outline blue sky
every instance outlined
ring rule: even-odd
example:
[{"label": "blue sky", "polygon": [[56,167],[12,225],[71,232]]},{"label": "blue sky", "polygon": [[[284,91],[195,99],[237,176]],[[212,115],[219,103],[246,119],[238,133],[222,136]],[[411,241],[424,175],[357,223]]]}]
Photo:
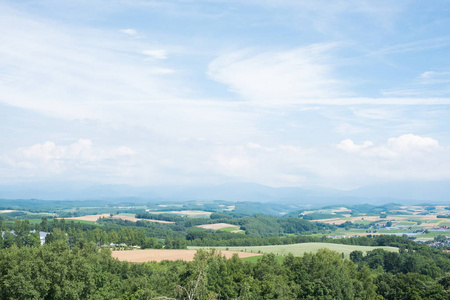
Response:
[{"label": "blue sky", "polygon": [[198,185],[234,182],[254,182],[271,186],[326,187],[349,189],[372,184],[412,181],[448,181],[450,177],[450,8],[445,1],[169,1],[121,0],[23,1],[0,1],[0,129],[0,178],[3,183],[77,181],[111,184],[156,185]]}]

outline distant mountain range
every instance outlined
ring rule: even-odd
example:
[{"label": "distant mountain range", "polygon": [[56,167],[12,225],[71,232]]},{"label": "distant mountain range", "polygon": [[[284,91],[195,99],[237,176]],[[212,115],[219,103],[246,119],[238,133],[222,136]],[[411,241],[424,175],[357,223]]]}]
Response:
[{"label": "distant mountain range", "polygon": [[102,185],[76,182],[64,183],[51,183],[47,182],[6,185],[0,185],[0,199],[32,199],[55,200],[83,200],[94,199],[98,200],[115,199],[141,201],[172,201],[205,200],[250,201],[283,203],[284,204],[356,204],[360,203],[381,204],[392,202],[401,203],[443,203],[448,204],[450,200],[450,182],[407,182],[368,186],[353,190],[345,191],[321,188],[306,189],[294,187],[280,187],[276,188],[252,183],[234,183],[212,186],[160,186],[138,187],[127,185]]}]

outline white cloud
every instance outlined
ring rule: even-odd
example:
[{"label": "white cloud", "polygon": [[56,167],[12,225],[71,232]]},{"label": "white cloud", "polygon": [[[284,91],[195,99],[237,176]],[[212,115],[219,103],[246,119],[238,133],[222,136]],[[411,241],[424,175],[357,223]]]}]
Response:
[{"label": "white cloud", "polygon": [[121,29],[120,32],[124,33],[134,38],[141,38],[142,36],[141,32],[140,34],[136,29],[128,28],[130,29]]},{"label": "white cloud", "polygon": [[[337,79],[336,68],[337,63],[330,53],[339,45],[331,43],[327,44],[317,44],[284,51],[270,51],[247,49],[220,55],[208,65],[208,75],[214,80],[227,86],[230,91],[235,93],[245,100],[249,101],[252,105],[271,106],[277,106],[305,104],[312,105],[360,105],[364,104],[379,105],[430,105],[437,104],[450,105],[450,99],[445,94],[448,88],[440,92],[431,89],[421,90],[409,87],[405,89],[382,90],[383,97],[354,97],[349,89],[351,84],[343,79]],[[443,71],[440,75],[441,82],[447,73]],[[430,72],[427,76],[437,75]],[[435,85],[438,80],[434,79]]]},{"label": "white cloud", "polygon": [[387,146],[391,148],[395,151],[401,153],[407,153],[415,151],[424,151],[428,152],[433,151],[439,149],[439,142],[429,137],[421,137],[416,135],[410,134],[406,134],[396,138],[390,138],[387,142]]},{"label": "white cloud", "polygon": [[355,145],[353,141],[349,139],[345,139],[338,144],[337,147],[338,148],[347,152],[357,152],[361,151],[361,149],[367,148],[373,145],[373,143],[369,141],[364,142],[362,145]]},{"label": "white cloud", "polygon": [[157,59],[165,59],[167,58],[167,54],[166,54],[165,50],[161,49],[156,49],[158,50],[148,50],[142,51],[142,55],[143,54],[150,57]]},{"label": "white cloud", "polygon": [[346,94],[344,93],[344,84],[332,76],[333,68],[325,53],[337,46],[333,44],[318,44],[286,51],[279,51],[257,52],[250,50],[238,51],[222,55],[211,62],[208,68],[208,75],[213,79],[229,86],[230,90],[238,94],[245,99],[264,102],[269,101],[279,103],[290,103],[307,98],[328,98]]},{"label": "white cloud", "polygon": [[122,160],[126,160],[135,155],[135,151],[129,147],[123,146],[111,149],[102,149],[97,147],[93,147],[92,141],[88,139],[79,139],[78,141],[69,145],[59,145],[50,141],[28,147],[22,147],[18,149],[13,153],[9,155],[8,159],[3,159],[10,165],[18,169],[32,169],[43,175],[50,174],[58,174],[66,172],[72,172],[76,169],[87,169],[99,167],[101,169],[105,169],[111,162],[118,163]]},{"label": "white cloud", "polygon": [[342,177],[343,181],[353,179],[355,183],[364,184],[375,181],[400,180],[404,181],[411,180],[446,180],[450,179],[450,147],[446,146],[441,146],[437,140],[429,137],[423,137],[412,134],[405,134],[398,137],[390,138],[384,143],[380,144],[376,144],[372,142],[366,142],[359,146],[349,139],[344,140],[335,147],[347,155],[341,156],[337,153],[333,154],[336,158],[335,164],[342,167]]},{"label": "white cloud", "polygon": [[367,141],[360,145],[355,144],[351,139],[346,139],[340,142],[336,147],[344,151],[352,153],[359,153],[365,156],[370,156],[389,157],[394,158],[400,156],[411,156],[416,155],[419,153],[428,155],[429,153],[440,150],[439,142],[429,137],[423,137],[411,134],[405,134],[395,138],[389,138],[386,143],[387,144],[375,146],[373,142]]}]

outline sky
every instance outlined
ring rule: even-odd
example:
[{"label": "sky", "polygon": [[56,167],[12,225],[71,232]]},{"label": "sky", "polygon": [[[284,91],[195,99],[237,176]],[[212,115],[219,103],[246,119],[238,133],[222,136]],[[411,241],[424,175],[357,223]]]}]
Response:
[{"label": "sky", "polygon": [[236,182],[250,182],[276,187],[321,187],[344,189],[387,183],[442,181],[450,181],[450,7],[447,1],[280,0],[274,1],[167,0],[163,1],[139,0],[38,0],[0,1],[0,183],[7,184],[38,182],[72,182],[85,181],[101,184],[123,184],[141,186],[176,185],[214,185]]}]

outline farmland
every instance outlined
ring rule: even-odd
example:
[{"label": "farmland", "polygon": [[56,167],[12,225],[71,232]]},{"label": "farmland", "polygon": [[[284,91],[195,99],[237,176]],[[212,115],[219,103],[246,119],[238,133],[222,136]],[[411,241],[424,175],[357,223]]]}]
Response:
[{"label": "farmland", "polygon": [[[86,202],[74,208],[72,203],[47,202],[38,207],[32,202],[23,201],[21,208],[17,203],[3,204],[0,225],[5,233],[0,241],[0,255],[15,256],[21,271],[27,268],[20,265],[25,258],[32,261],[25,266],[34,266],[36,259],[46,259],[38,265],[57,266],[53,273],[72,272],[75,279],[81,271],[68,261],[77,255],[82,260],[90,259],[85,265],[93,278],[98,278],[102,267],[111,280],[111,287],[99,286],[96,290],[108,292],[117,287],[114,298],[119,298],[127,288],[131,288],[125,299],[145,299],[147,292],[167,287],[167,282],[173,282],[171,287],[152,294],[152,298],[177,297],[173,292],[176,286],[188,286],[205,274],[211,284],[218,279],[225,285],[217,287],[216,292],[221,293],[234,283],[233,293],[248,288],[248,283],[255,284],[255,291],[263,291],[270,280],[273,287],[290,282],[283,289],[287,291],[307,291],[311,282],[330,282],[327,274],[334,272],[333,279],[343,279],[328,290],[333,292],[336,286],[345,286],[344,291],[351,289],[351,285],[345,285],[366,276],[363,282],[377,278],[380,288],[390,284],[393,276],[404,285],[409,284],[404,275],[423,278],[434,289],[441,289],[442,299],[448,299],[448,294],[440,284],[441,278],[450,272],[447,250],[450,240],[445,236],[450,222],[448,207],[427,205],[411,207],[394,204],[379,206],[366,205],[298,210],[297,206],[285,207],[252,203],[237,203],[234,209],[225,202],[152,204],[118,203],[113,205],[94,203],[89,207]],[[300,272],[298,286],[292,288],[292,277],[271,276],[270,271],[285,269],[281,274],[292,274]],[[5,293],[21,289],[10,289],[16,282],[14,277],[4,288]],[[226,270],[245,275],[250,281],[243,281]],[[327,271],[317,273],[317,278],[309,278],[309,272],[314,269]],[[134,281],[138,287],[144,284],[154,284],[139,291],[133,286]],[[234,299],[240,294],[231,294],[218,299]],[[266,291],[253,297],[253,299],[265,299]],[[47,232],[43,246],[41,236],[36,231]],[[66,259],[66,263],[47,262],[50,256],[55,261]],[[417,243],[419,238],[435,240],[427,243]],[[223,252],[199,251],[213,248]],[[303,298],[293,294],[284,299]],[[422,299],[430,299],[430,294],[424,293]],[[39,277],[49,276],[53,272],[46,272]],[[238,259],[229,259],[236,252]],[[5,263],[2,269],[8,269],[10,265]],[[361,295],[360,299],[375,299]],[[424,286],[413,281],[414,286]],[[16,255],[20,250],[25,254]],[[254,213],[258,210],[266,213]],[[124,281],[117,278],[129,278]],[[161,276],[168,277],[161,281]]]},{"label": "farmland", "polygon": [[[295,256],[301,256],[305,253],[309,252],[316,253],[320,249],[324,248],[341,253],[343,253],[348,258],[350,253],[356,250],[361,251],[364,253],[371,251],[375,249],[382,249],[391,252],[398,252],[398,248],[394,247],[378,247],[364,246],[344,245],[340,244],[320,243],[303,243],[301,244],[284,245],[266,246],[235,247],[213,247],[216,249],[221,251],[226,249],[232,251],[237,251],[251,253],[272,253],[276,255],[285,255],[291,253]],[[202,247],[189,247],[189,249],[198,249]]]},{"label": "farmland", "polygon": [[239,228],[238,226],[230,224],[224,223],[216,223],[214,224],[210,224],[200,225],[197,227],[201,228],[215,230],[227,228],[235,228],[235,230]]},{"label": "farmland", "polygon": [[[77,217],[69,217],[65,219],[73,220],[86,221],[95,222],[100,218],[105,218],[118,219],[125,220],[133,222],[135,222],[139,220],[133,216],[125,215],[120,215],[122,214],[110,216],[110,214],[101,214],[99,215],[88,215]],[[152,222],[169,224],[174,222],[165,221],[161,220],[145,220]]]},{"label": "farmland", "polygon": [[225,223],[216,223],[212,224],[207,224],[196,226],[199,228],[213,230],[218,230],[232,233],[245,234],[245,231],[241,230],[239,226]]},{"label": "farmland", "polygon": [[[143,262],[154,261],[159,262],[165,260],[177,261],[176,260],[192,261],[194,257],[197,252],[196,250],[167,250],[147,249],[145,250],[132,250],[116,251],[112,251],[112,256],[117,259],[121,261],[136,262]],[[237,254],[240,258],[244,258],[262,255],[262,254],[242,252],[236,251],[231,251],[221,250],[221,254],[227,258],[231,258],[233,254]]]}]

